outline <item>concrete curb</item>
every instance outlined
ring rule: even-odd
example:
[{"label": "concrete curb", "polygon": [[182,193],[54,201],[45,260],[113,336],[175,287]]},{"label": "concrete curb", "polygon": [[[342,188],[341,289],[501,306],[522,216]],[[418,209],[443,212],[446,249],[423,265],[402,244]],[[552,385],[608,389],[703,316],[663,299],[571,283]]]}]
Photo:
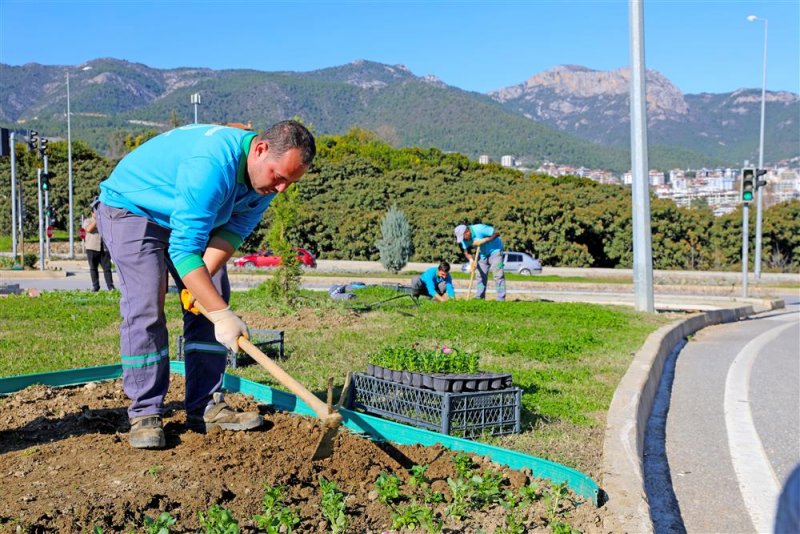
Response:
[{"label": "concrete curb", "polygon": [[602,488],[609,497],[607,505],[608,513],[604,527],[604,531],[645,533],[654,532],[644,486],[643,471],[644,434],[662,372],[664,361],[680,340],[708,326],[735,321],[748,316],[784,307],[783,299],[757,301],[747,305],[698,313],[665,326],[650,335],[635,356],[629,368],[616,389],[608,413],[603,448],[602,475]]},{"label": "concrete curb", "polygon": [[0,281],[7,279],[43,279],[64,278],[70,275],[66,271],[44,270],[45,271],[37,270],[21,270],[17,271],[9,270],[0,271]]}]

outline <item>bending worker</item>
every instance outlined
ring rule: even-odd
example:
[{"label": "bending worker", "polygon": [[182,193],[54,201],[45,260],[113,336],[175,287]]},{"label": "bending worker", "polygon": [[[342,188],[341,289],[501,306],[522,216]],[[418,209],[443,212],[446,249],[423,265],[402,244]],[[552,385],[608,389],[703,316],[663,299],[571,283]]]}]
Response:
[{"label": "bending worker", "polygon": [[464,250],[465,255],[470,264],[474,265],[473,258],[469,251],[470,247],[479,247],[478,258],[476,267],[479,277],[477,288],[476,298],[485,299],[488,277],[488,271],[491,267],[495,284],[497,301],[505,301],[505,286],[503,254],[503,245],[499,235],[492,226],[481,224],[468,225],[458,225],[454,231],[457,241]]},{"label": "bending worker", "polygon": [[412,295],[415,297],[423,296],[432,297],[434,301],[442,302],[446,301],[450,298],[455,298],[455,294],[452,282],[449,263],[445,261],[441,261],[439,265],[429,268],[421,274],[412,278]]},{"label": "bending worker", "polygon": [[193,124],[166,132],[144,143],[120,161],[108,179],[100,184],[101,192],[96,210],[99,231],[117,267],[121,317],[120,342],[124,389],[131,402],[128,411],[130,423],[129,444],[136,448],[160,448],[165,446],[162,418],[169,381],[168,334],[164,309],[168,267],[181,288],[185,287],[208,312],[210,319],[184,311],[185,364],[186,372],[185,406],[189,428],[203,432],[215,427],[231,430],[248,430],[264,423],[260,414],[235,412],[225,403],[220,391],[228,350],[238,351],[238,336],[248,336],[247,326],[228,306],[230,287],[224,265],[255,227],[275,195],[299,180],[311,164],[316,150],[313,136],[298,122],[284,120],[262,134],[216,125]]}]

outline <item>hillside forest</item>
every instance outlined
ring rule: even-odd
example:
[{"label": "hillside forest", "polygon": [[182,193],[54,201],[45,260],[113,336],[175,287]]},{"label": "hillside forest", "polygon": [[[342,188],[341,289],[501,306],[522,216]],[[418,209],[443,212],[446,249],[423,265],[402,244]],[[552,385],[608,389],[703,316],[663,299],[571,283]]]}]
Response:
[{"label": "hillside forest", "polygon": [[[311,170],[297,185],[300,204],[299,223],[288,232],[295,245],[306,247],[322,259],[378,260],[381,221],[393,203],[405,214],[412,228],[413,262],[464,261],[452,233],[456,224],[480,222],[493,225],[501,234],[506,250],[527,251],[540,258],[545,266],[558,266],[627,268],[632,265],[631,190],[626,187],[599,184],[587,179],[528,174],[494,165],[481,165],[458,153],[446,153],[434,148],[394,148],[369,131],[354,129],[343,135],[317,137],[318,154]],[[653,263],[656,269],[703,270],[740,270],[742,210],[716,218],[704,204],[690,209],[651,196]],[[797,272],[800,268],[800,200],[775,205],[763,211],[762,255],[767,270]],[[101,156],[82,141],[73,141],[73,160],[75,229],[99,190],[97,185],[110,174],[117,160]],[[56,229],[68,229],[68,171],[66,142],[51,142],[49,149],[49,169],[53,174],[49,196]],[[37,239],[36,168],[42,165],[35,152],[28,152],[24,144],[16,145],[18,187],[22,184],[26,242]],[[0,235],[10,235],[10,158],[1,158],[0,163]],[[265,246],[271,210],[242,247],[243,252]],[[154,133],[125,137],[124,146],[130,151]],[[755,209],[751,209],[750,232],[754,230]]]}]

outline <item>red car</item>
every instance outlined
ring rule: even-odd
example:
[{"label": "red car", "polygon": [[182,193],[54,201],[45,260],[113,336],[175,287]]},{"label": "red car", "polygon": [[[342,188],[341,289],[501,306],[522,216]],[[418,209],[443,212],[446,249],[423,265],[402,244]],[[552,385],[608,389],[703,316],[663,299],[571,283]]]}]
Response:
[{"label": "red car", "polygon": [[[234,266],[239,268],[250,269],[258,267],[275,267],[281,265],[281,258],[272,254],[269,250],[263,250],[256,253],[243,256],[234,260]],[[310,268],[317,268],[316,260],[313,254],[303,248],[293,247],[298,251],[297,260],[303,265]]]}]

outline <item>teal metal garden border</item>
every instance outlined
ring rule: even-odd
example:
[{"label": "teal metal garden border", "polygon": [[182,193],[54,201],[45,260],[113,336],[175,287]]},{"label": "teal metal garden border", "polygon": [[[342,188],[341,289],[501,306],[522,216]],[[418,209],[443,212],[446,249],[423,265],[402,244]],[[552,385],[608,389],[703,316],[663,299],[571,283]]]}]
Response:
[{"label": "teal metal garden border", "polygon": [[[486,444],[413,427],[342,408],[343,425],[355,432],[365,434],[373,439],[403,445],[421,444],[427,446],[439,444],[451,450],[467,452],[489,457],[492,461],[516,470],[528,468],[535,477],[548,479],[557,483],[566,481],[568,485],[575,493],[599,506],[605,501],[603,492],[592,479],[576,470],[548,460]],[[80,385],[88,382],[118,379],[123,371],[118,364],[0,378],[0,395],[10,394],[35,384],[54,386]],[[233,375],[225,373],[222,387],[229,391],[250,395],[259,401],[273,406],[281,410],[314,417],[314,412],[301,400],[289,393]],[[170,371],[184,376],[185,372],[183,361],[170,361]]]}]

